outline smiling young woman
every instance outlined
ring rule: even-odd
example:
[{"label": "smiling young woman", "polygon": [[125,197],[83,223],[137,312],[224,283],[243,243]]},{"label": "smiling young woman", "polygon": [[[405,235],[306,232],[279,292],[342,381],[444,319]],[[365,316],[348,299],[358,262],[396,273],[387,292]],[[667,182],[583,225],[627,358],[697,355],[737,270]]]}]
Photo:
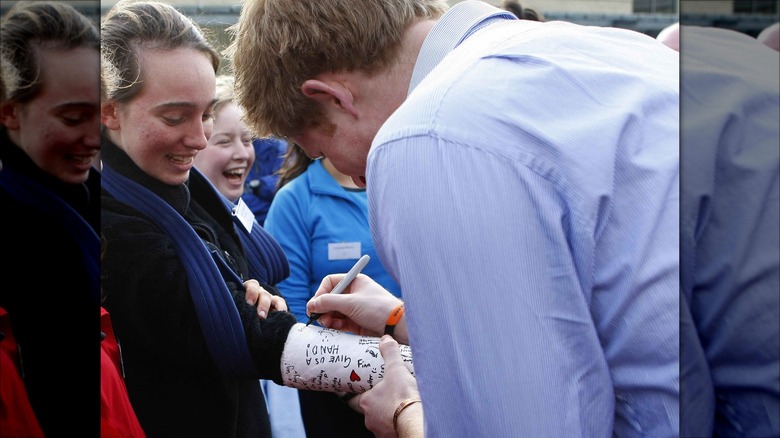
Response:
[{"label": "smiling young woman", "polygon": [[[4,255],[0,285],[0,307],[6,310],[20,354],[18,364],[24,377],[24,387],[42,432],[49,436],[72,434],[83,437],[99,437],[99,400],[100,386],[98,330],[99,318],[99,240],[98,236],[100,176],[96,168],[99,149],[99,33],[96,25],[72,7],[62,2],[18,2],[3,16],[0,26],[0,53],[2,68],[0,111],[0,158],[3,166],[0,172],[0,207],[3,229],[0,246]],[[10,437],[13,431],[0,415],[0,434]],[[67,377],[63,377],[63,365],[69,364]],[[2,373],[10,370],[4,362]]]},{"label": "smiling young woman", "polygon": [[242,119],[243,111],[234,101],[234,82],[232,77],[224,75],[217,78],[216,99],[213,109],[213,129],[206,148],[197,153],[195,160],[195,165],[211,182],[224,195],[232,202],[236,202],[243,194],[245,181],[255,160],[255,152],[253,144],[253,136]]}]

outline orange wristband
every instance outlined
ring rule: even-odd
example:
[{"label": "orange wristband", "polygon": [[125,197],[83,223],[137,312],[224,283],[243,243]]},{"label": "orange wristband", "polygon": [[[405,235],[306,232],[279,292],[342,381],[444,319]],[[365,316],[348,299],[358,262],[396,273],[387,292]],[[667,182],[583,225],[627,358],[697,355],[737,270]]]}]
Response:
[{"label": "orange wristband", "polygon": [[395,308],[393,310],[390,314],[386,322],[385,330],[384,334],[392,336],[393,335],[395,327],[400,320],[404,313],[404,304],[402,303]]}]

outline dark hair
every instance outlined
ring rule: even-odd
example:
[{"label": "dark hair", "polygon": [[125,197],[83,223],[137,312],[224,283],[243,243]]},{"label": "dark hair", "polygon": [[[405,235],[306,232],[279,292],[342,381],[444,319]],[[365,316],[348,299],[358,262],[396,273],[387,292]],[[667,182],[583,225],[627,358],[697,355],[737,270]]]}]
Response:
[{"label": "dark hair", "polygon": [[540,22],[544,21],[543,17],[533,9],[529,8],[525,8],[523,11],[523,16],[520,18],[527,20],[536,21]]},{"label": "dark hair", "polygon": [[315,160],[307,156],[301,147],[292,141],[288,141],[288,146],[284,154],[283,162],[278,171],[279,178],[277,182],[277,190],[298,176],[305,172],[309,165],[315,161]]},{"label": "dark hair", "polygon": [[42,2],[22,1],[17,3],[4,15],[0,24],[0,97],[2,101],[11,100],[24,103],[34,98],[42,87],[37,48],[60,49],[65,50],[82,47],[100,49],[100,34],[96,24],[71,6],[60,2]]},{"label": "dark hair", "polygon": [[205,37],[198,25],[190,18],[186,16],[170,5],[154,1],[146,1],[120,0],[104,17],[101,24],[101,96],[103,100],[115,100],[119,102],[127,102],[140,92],[143,83],[138,54],[138,48],[164,50],[172,50],[184,47],[199,50],[208,56],[216,73],[220,63],[219,55]]},{"label": "dark hair", "polygon": [[521,4],[514,0],[504,0],[501,7],[515,15],[518,19],[523,17],[523,8]]},{"label": "dark hair", "polygon": [[544,21],[542,15],[535,10],[527,7],[523,7],[517,0],[503,0],[501,7],[506,10],[512,13],[519,19],[534,21],[538,21],[540,22]]}]

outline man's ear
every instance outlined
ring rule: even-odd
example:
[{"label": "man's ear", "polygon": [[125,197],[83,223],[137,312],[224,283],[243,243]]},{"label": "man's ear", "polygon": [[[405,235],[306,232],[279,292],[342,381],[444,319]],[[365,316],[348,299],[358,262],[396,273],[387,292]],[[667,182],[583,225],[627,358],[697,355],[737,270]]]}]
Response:
[{"label": "man's ear", "polygon": [[358,113],[354,106],[353,96],[351,91],[343,84],[335,81],[326,82],[314,79],[310,79],[305,81],[301,87],[302,93],[307,97],[316,100],[326,107],[330,105],[334,106],[336,110],[344,111],[356,118]]},{"label": "man's ear", "polygon": [[7,129],[12,130],[19,130],[19,121],[18,112],[20,111],[18,103],[14,101],[9,100],[0,105],[0,121]]},{"label": "man's ear", "polygon": [[117,108],[116,104],[112,101],[101,104],[101,123],[111,130],[116,130],[120,128],[119,120],[117,114]]}]

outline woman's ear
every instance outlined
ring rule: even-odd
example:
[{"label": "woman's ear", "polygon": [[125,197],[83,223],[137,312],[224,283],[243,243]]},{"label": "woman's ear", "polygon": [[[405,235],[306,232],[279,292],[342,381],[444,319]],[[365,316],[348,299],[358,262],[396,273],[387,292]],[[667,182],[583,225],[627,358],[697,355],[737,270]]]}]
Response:
[{"label": "woman's ear", "polygon": [[357,111],[354,106],[353,96],[348,87],[338,81],[331,81],[327,82],[315,79],[310,79],[305,81],[301,87],[301,91],[305,96],[318,101],[325,107],[332,106],[332,110],[344,111],[354,117],[357,117]]},{"label": "woman's ear", "polygon": [[18,110],[19,112],[18,104],[14,101],[5,101],[0,107],[0,123],[10,130],[19,130],[19,125]]},{"label": "woman's ear", "polygon": [[101,104],[101,123],[108,128],[112,130],[116,130],[120,128],[120,125],[117,113],[117,108],[116,104],[112,101]]}]

